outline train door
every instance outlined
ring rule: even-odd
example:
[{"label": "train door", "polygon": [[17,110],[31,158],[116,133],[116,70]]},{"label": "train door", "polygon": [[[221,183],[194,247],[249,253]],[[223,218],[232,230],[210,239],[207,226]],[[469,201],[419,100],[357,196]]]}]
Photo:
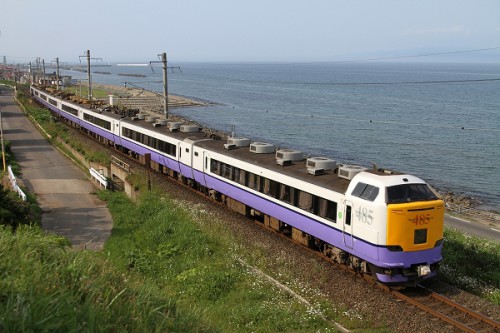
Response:
[{"label": "train door", "polygon": [[189,178],[193,179],[192,160],[193,149],[193,145],[191,140],[185,140],[184,142],[180,142],[179,145],[179,163],[181,174],[188,178]]},{"label": "train door", "polygon": [[206,186],[205,180],[204,177],[204,158],[205,154],[204,150],[203,150],[199,148],[194,145],[192,146],[193,150],[193,157],[192,163],[194,175],[194,179],[198,182],[204,186]]},{"label": "train door", "polygon": [[349,248],[353,248],[353,231],[352,206],[353,206],[351,201],[345,201],[344,210],[343,231],[343,236],[344,244]]}]

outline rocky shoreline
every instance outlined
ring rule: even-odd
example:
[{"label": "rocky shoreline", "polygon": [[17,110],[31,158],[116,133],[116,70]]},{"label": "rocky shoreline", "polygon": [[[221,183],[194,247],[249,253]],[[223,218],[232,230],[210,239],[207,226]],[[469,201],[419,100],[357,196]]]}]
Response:
[{"label": "rocky shoreline", "polygon": [[[161,98],[161,94],[153,92],[143,89],[121,86],[112,85],[108,84],[94,83],[92,87],[106,91],[110,94],[114,95],[118,97],[127,98],[149,98],[151,99],[150,103],[155,106],[158,102],[158,98]],[[182,96],[168,94],[169,102],[169,106],[176,107],[180,107],[205,106],[211,104],[207,102],[184,97]]]},{"label": "rocky shoreline", "polygon": [[[482,202],[474,197],[456,193],[445,190],[438,190],[446,204],[446,210],[448,214],[459,217],[472,222],[483,224],[496,229],[500,229],[500,212],[492,210],[482,209]],[[153,92],[143,89],[96,83],[94,87],[100,88],[118,96],[143,97],[150,97],[154,99],[158,97],[158,93]],[[217,140],[226,140],[230,133],[208,127],[193,120],[174,114],[170,113],[169,118],[174,121],[179,121],[197,125],[210,137]],[[212,104],[208,102],[169,94],[169,106],[172,102],[172,107],[188,106],[192,107],[197,106],[206,106]]]}]

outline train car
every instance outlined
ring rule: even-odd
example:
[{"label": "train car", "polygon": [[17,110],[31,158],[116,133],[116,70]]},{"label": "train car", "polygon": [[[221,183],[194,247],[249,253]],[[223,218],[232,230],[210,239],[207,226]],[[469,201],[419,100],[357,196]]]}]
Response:
[{"label": "train car", "polygon": [[199,131],[198,126],[171,122],[165,126],[121,114],[83,107],[58,98],[32,85],[31,91],[34,98],[58,115],[118,149],[140,159],[149,154],[156,170],[177,178],[244,215],[251,216],[277,231],[286,234],[303,245],[320,250],[327,256],[363,274],[371,274],[382,283],[408,286],[416,284],[435,275],[440,261],[443,238],[444,202],[426,182],[417,177],[388,170],[341,164],[332,159],[324,157],[305,158],[301,152],[290,149],[277,149],[270,143],[254,142],[246,138],[229,137],[228,141],[214,140]]}]

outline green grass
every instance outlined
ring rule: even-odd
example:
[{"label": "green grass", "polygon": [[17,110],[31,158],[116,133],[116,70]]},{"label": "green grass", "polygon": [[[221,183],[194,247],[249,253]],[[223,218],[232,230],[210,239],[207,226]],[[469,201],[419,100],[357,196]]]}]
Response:
[{"label": "green grass", "polygon": [[0,80],[0,84],[1,84],[13,87],[15,86],[15,82],[14,81],[6,80]]},{"label": "green grass", "polygon": [[159,287],[133,274],[128,274],[116,269],[113,263],[101,253],[82,251],[77,252],[69,249],[67,240],[60,237],[46,234],[37,227],[20,227],[15,234],[10,229],[0,229],[0,332],[115,332],[119,331],[136,332],[164,332],[168,331],[187,332],[191,331],[210,332],[196,318],[178,311],[175,298],[165,294]]},{"label": "green grass", "polygon": [[[84,82],[81,87],[79,86],[73,86],[65,88],[64,90],[73,94],[79,96],[81,95],[84,99],[88,97],[88,85]],[[102,89],[97,89],[93,87],[92,90],[92,94],[94,98],[108,98],[109,94],[111,93],[107,91]]]},{"label": "green grass", "polygon": [[443,259],[440,270],[440,278],[460,288],[489,299],[496,304],[500,306],[500,244],[493,241],[489,241],[468,235],[466,235],[459,231],[449,228],[445,228],[445,241],[443,247]]},{"label": "green grass", "polygon": [[111,261],[123,268],[136,272],[178,299],[178,308],[198,314],[202,320],[218,331],[231,332],[258,332],[291,331],[295,332],[332,331],[330,323],[320,318],[326,310],[326,306],[317,303],[310,307],[304,305],[288,294],[269,283],[251,274],[247,267],[238,260],[246,250],[237,248],[231,236],[222,223],[217,223],[212,216],[198,207],[181,208],[182,204],[162,194],[154,192],[150,194],[144,194],[137,206],[132,206],[129,200],[119,193],[101,192],[100,197],[106,200],[114,218],[114,230],[104,249]]}]

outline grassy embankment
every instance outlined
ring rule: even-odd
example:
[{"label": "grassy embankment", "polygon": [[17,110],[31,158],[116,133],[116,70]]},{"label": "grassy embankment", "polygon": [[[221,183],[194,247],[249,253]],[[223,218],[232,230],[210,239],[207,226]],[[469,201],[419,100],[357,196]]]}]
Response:
[{"label": "grassy embankment", "polygon": [[[1,308],[0,325],[10,324],[5,331],[28,330],[32,327],[52,327],[56,330],[198,331],[261,331],[328,331],[330,324],[321,319],[320,313],[341,322],[352,328],[370,327],[369,318],[355,319],[360,315],[351,310],[337,308],[316,291],[304,288],[294,276],[281,276],[279,281],[291,281],[291,286],[312,303],[309,307],[271,284],[251,274],[240,258],[259,267],[270,267],[268,255],[256,245],[253,249],[238,247],[239,243],[218,219],[199,207],[185,207],[167,194],[162,193],[144,194],[136,206],[120,193],[101,192],[100,196],[107,201],[114,218],[114,230],[102,253],[69,251],[60,238],[42,235],[38,230],[20,228],[18,232],[2,231],[0,244],[8,246],[0,250],[2,265]],[[479,282],[480,290],[486,285],[492,286],[498,294],[498,244],[490,244],[484,250],[482,241],[464,242],[446,230],[446,247],[445,258],[443,276],[453,280],[454,271],[464,266],[463,262],[452,262],[453,257],[464,256],[472,263],[483,260],[481,270],[476,265],[472,273],[491,271],[487,274],[466,275]],[[276,261],[276,270],[287,274],[287,267],[278,267],[284,263]],[[137,176],[138,188],[146,188]],[[22,258],[20,266],[14,258]],[[490,281],[484,281],[487,275],[491,276]]]}]

